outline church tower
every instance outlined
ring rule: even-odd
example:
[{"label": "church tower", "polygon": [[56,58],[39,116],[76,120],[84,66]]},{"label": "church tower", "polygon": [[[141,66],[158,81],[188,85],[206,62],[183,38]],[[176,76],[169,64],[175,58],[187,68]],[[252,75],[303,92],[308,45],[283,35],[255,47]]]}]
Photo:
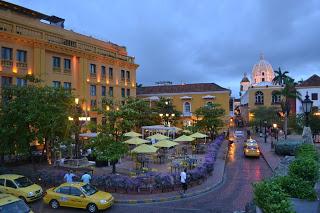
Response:
[{"label": "church tower", "polygon": [[256,85],[262,82],[272,82],[272,81],[274,78],[274,72],[272,67],[270,63],[264,59],[264,55],[262,53],[260,56],[260,60],[253,66],[252,73],[252,78],[251,78],[253,86],[254,85]]},{"label": "church tower", "polygon": [[248,78],[246,73],[244,73],[244,77],[242,79],[240,83],[240,96],[242,96],[248,89],[250,85],[250,80]]}]

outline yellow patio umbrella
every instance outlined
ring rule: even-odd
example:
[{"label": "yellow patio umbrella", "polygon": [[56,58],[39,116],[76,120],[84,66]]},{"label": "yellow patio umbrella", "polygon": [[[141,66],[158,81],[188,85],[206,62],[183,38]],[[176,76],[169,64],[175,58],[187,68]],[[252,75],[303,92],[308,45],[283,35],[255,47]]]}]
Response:
[{"label": "yellow patio umbrella", "polygon": [[190,137],[197,138],[204,138],[209,137],[207,135],[197,132],[191,135],[190,136]]},{"label": "yellow patio umbrella", "polygon": [[124,136],[129,137],[138,137],[143,136],[139,133],[137,133],[133,131],[131,131],[126,133],[125,132]]},{"label": "yellow patio umbrella", "polygon": [[155,153],[155,152],[159,149],[151,145],[143,144],[141,145],[140,145],[133,149],[131,152],[141,154]]},{"label": "yellow patio umbrella", "polygon": [[157,143],[152,145],[159,148],[168,148],[178,145],[178,143],[168,140],[162,140]]},{"label": "yellow patio umbrella", "polygon": [[150,142],[147,140],[145,140],[140,138],[134,137],[129,139],[125,141],[124,142],[124,143],[132,145],[139,145],[143,144],[148,143]]},{"label": "yellow patio umbrella", "polygon": [[157,134],[147,137],[147,139],[154,139],[159,141],[162,140],[169,139],[169,137],[158,133]]},{"label": "yellow patio umbrella", "polygon": [[188,130],[184,130],[181,132],[189,134],[193,132],[190,131]]},{"label": "yellow patio umbrella", "polygon": [[190,142],[194,140],[195,140],[195,138],[185,135],[183,135],[179,137],[175,139],[174,138],[174,142]]}]

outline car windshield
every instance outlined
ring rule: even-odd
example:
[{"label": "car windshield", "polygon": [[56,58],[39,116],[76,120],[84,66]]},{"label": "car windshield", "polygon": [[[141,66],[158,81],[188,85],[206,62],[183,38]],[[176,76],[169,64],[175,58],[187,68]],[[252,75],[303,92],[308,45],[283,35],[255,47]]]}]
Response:
[{"label": "car windshield", "polygon": [[246,148],[251,149],[257,149],[257,147],[255,146],[249,146]]},{"label": "car windshield", "polygon": [[83,186],[82,185],[81,190],[87,195],[91,195],[96,193],[97,191],[97,189],[91,185],[89,184],[87,184]]},{"label": "car windshield", "polygon": [[28,178],[24,177],[21,177],[14,180],[14,181],[19,188],[23,187],[27,187],[31,185],[33,185],[33,184]]},{"label": "car windshield", "polygon": [[28,213],[30,212],[30,208],[26,205],[24,201],[20,200],[18,201],[1,206],[0,207],[0,212],[3,213],[13,213],[11,212],[18,213]]}]

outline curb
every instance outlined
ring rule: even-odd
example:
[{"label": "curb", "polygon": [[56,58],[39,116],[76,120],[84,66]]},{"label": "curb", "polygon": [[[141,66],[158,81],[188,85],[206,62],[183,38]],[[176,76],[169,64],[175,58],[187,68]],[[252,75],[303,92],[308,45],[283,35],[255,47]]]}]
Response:
[{"label": "curb", "polygon": [[[271,170],[273,173],[274,171],[274,170],[267,159],[265,157],[264,153],[260,148],[261,154],[263,158],[264,159]],[[260,141],[259,139],[259,142],[260,143],[263,143],[261,142]],[[257,139],[256,138],[256,140],[257,140]]]},{"label": "curb", "polygon": [[229,152],[229,146],[227,146],[227,151],[224,157],[223,156],[224,162],[223,174],[221,180],[212,186],[210,187],[208,187],[199,191],[194,192],[185,194],[186,195],[179,195],[161,198],[152,199],[134,200],[115,200],[114,202],[117,204],[126,204],[130,205],[135,204],[143,204],[158,203],[162,202],[175,201],[183,199],[189,198],[203,194],[213,190],[224,182],[225,176],[225,170],[227,158],[227,156]]}]

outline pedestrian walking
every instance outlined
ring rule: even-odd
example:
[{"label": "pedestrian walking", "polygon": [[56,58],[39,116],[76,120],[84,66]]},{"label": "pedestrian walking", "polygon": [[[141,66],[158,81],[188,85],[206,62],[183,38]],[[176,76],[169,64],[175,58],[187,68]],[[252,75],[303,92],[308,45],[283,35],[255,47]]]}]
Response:
[{"label": "pedestrian walking", "polygon": [[86,183],[90,183],[91,179],[92,179],[90,175],[86,172],[85,172],[82,176],[81,178],[82,182]]},{"label": "pedestrian walking", "polygon": [[180,181],[182,185],[183,194],[186,192],[187,188],[187,176],[186,171],[188,170],[184,169],[185,170],[181,172],[180,175]]},{"label": "pedestrian walking", "polygon": [[67,172],[64,176],[64,180],[68,183],[72,183],[73,181],[73,177],[75,177],[75,173],[74,175],[72,170],[69,170],[68,173]]}]

